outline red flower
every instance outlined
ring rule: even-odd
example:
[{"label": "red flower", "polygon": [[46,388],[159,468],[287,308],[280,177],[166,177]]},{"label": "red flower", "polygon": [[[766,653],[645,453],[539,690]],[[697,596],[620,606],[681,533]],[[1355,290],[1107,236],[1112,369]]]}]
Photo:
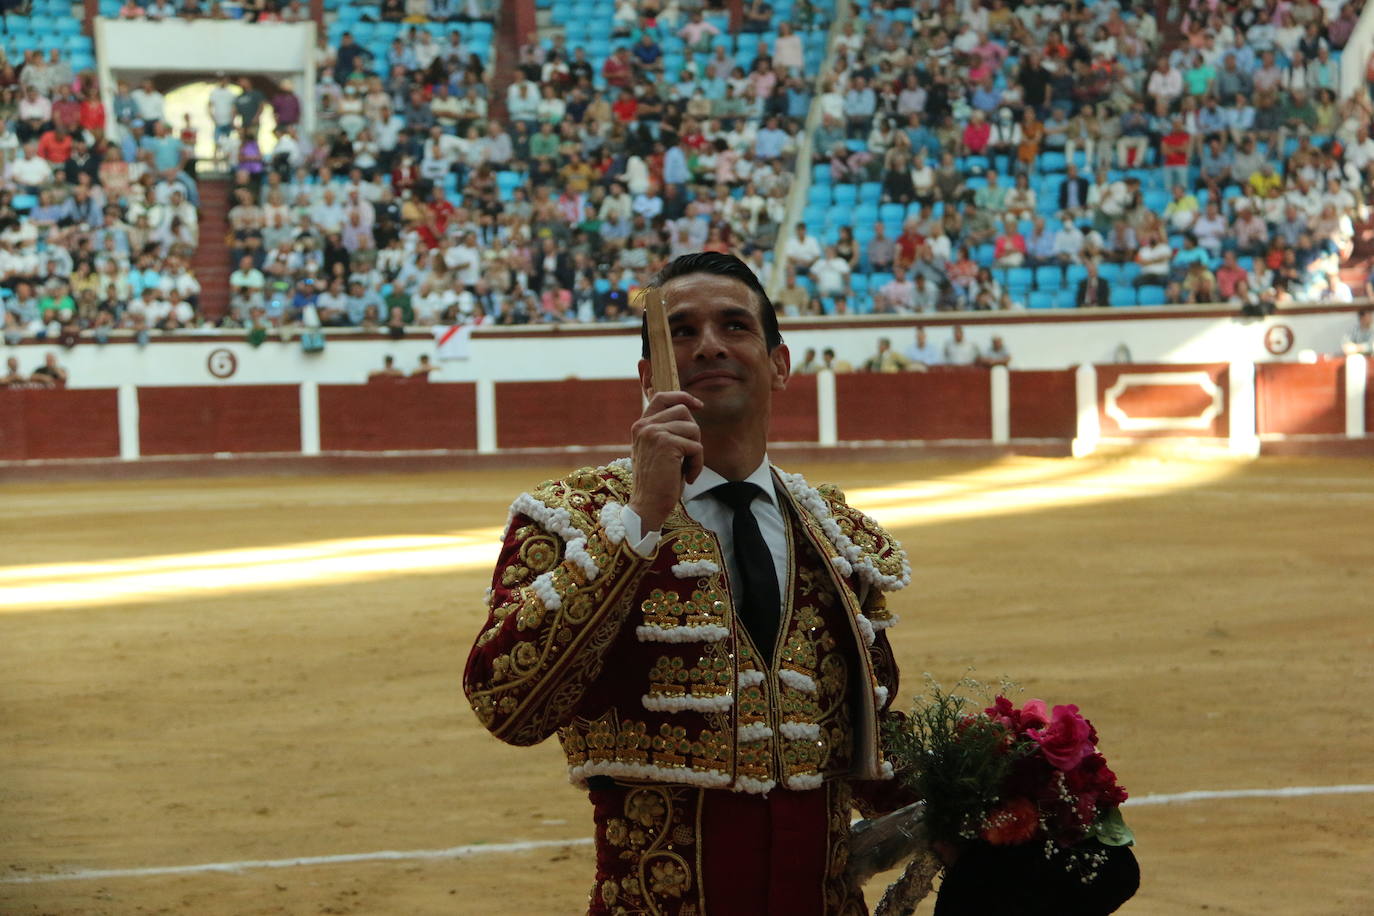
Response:
[{"label": "red flower", "polygon": [[1042,700],[1030,699],[1019,711],[1009,699],[1004,696],[997,696],[993,706],[984,710],[988,716],[999,722],[1016,734],[1022,734],[1033,728],[1042,728],[1050,722],[1046,714],[1046,704]]},{"label": "red flower", "polygon": [[1031,839],[1039,828],[1038,811],[1034,803],[1025,798],[1016,798],[993,810],[986,819],[986,825],[981,834],[982,838],[993,845],[1015,845],[1023,843]]},{"label": "red flower", "polygon": [[1076,704],[1054,706],[1052,719],[1046,728],[1029,730],[1028,734],[1038,743],[1045,758],[1055,767],[1066,772],[1074,769],[1087,756],[1095,751],[1092,739],[1094,731],[1089,722],[1081,716]]}]

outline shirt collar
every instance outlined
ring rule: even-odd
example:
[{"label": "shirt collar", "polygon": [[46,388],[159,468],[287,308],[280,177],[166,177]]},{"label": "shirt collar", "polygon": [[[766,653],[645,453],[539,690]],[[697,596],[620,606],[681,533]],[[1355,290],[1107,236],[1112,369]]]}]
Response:
[{"label": "shirt collar", "polygon": [[[704,468],[695,481],[685,484],[682,496],[683,503],[705,496],[715,487],[728,482],[721,474],[709,468]],[[777,498],[769,460],[765,453],[760,465],[744,480],[760,487],[765,497],[777,505]]]}]

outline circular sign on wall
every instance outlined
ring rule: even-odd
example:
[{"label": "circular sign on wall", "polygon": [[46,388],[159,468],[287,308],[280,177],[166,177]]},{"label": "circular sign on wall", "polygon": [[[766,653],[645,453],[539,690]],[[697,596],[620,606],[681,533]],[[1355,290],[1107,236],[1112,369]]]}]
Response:
[{"label": "circular sign on wall", "polygon": [[207,368],[211,375],[220,379],[227,379],[235,374],[237,367],[237,359],[233,352],[224,348],[217,348],[208,355]]},{"label": "circular sign on wall", "polygon": [[1289,326],[1282,324],[1275,324],[1267,329],[1264,339],[1265,347],[1272,355],[1279,356],[1284,355],[1292,349],[1295,341],[1295,334]]}]

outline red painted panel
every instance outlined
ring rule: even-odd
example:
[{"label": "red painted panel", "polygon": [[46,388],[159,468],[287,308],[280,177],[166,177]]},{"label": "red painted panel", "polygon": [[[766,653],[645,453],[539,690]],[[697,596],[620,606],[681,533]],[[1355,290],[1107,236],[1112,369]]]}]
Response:
[{"label": "red painted panel", "polygon": [[300,452],[299,387],[293,385],[196,386],[139,388],[141,452],[146,455]]},{"label": "red painted panel", "polygon": [[642,397],[638,381],[630,379],[570,380],[547,382],[502,382],[495,385],[497,444],[501,448],[622,445],[628,452],[632,425],[642,414]]},{"label": "red painted panel", "polygon": [[118,457],[119,453],[118,408],[117,391],[113,389],[0,390],[0,460],[15,460]]},{"label": "red painted panel", "polygon": [[1366,365],[1367,377],[1365,395],[1365,436],[1374,436],[1374,359],[1366,359]]},{"label": "red painted panel", "polygon": [[1010,434],[1012,438],[1046,438],[1073,439],[1077,432],[1076,378],[1074,369],[1064,370],[1011,370],[1010,375]]},{"label": "red painted panel", "polygon": [[431,383],[421,378],[355,385],[319,385],[319,404],[321,448],[326,451],[362,451],[476,449],[476,387],[474,383]]},{"label": "red painted panel", "polygon": [[816,442],[819,438],[816,392],[817,380],[815,375],[792,375],[785,390],[774,393],[768,441],[783,442]]},{"label": "red painted panel", "polygon": [[991,439],[991,412],[989,371],[981,368],[950,368],[929,371],[886,374],[862,373],[836,375],[837,430],[840,441],[960,439],[981,440]]},{"label": "red painted panel", "polygon": [[[1193,437],[1224,437],[1229,435],[1228,364],[1112,364],[1097,366],[1099,414],[1102,436],[1117,438]],[[1220,407],[1204,428],[1156,429],[1123,428],[1116,416],[1108,412],[1108,391],[1118,390],[1114,398],[1116,406],[1130,420],[1153,420],[1164,421],[1203,416],[1205,410],[1215,403]],[[1183,376],[1201,373],[1219,390],[1215,398],[1199,384],[1188,384]],[[1160,375],[1162,379],[1133,381],[1130,376]],[[1127,377],[1122,388],[1117,387],[1123,376]]]},{"label": "red painted panel", "polygon": [[1257,425],[1259,434],[1308,435],[1337,435],[1345,433],[1345,403],[1344,360],[1336,359],[1311,364],[1293,363],[1271,363],[1257,365]]}]

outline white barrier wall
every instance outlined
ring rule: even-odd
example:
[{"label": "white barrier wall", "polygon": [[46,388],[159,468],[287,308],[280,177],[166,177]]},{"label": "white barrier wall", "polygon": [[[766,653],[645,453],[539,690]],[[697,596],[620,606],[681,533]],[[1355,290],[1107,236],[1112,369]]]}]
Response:
[{"label": "white barrier wall", "polygon": [[[1303,351],[1339,355],[1341,337],[1355,325],[1354,307],[1341,309],[1303,309],[1247,322],[1219,313],[1189,312],[1186,317],[1131,317],[1070,315],[1048,318],[1029,313],[993,316],[962,315],[923,319],[929,342],[939,347],[951,337],[953,324],[963,322],[968,340],[985,348],[995,334],[1002,337],[1013,356],[1013,369],[1058,369],[1080,364],[1115,363],[1124,344],[1133,363],[1295,362]],[[70,350],[37,342],[0,350],[4,356],[16,355],[24,372],[32,372],[50,351],[70,370],[70,387],[102,388],[124,385],[273,384],[361,382],[391,354],[400,369],[411,371],[425,354],[436,360],[435,341],[423,336],[392,340],[329,331],[323,353],[304,353],[297,337],[284,342],[275,336],[255,349],[239,336],[188,335],[156,338],[143,348],[126,339],[101,345],[85,341]],[[640,347],[637,327],[571,326],[564,328],[491,329],[474,331],[468,359],[438,361],[437,381],[488,381],[633,378]],[[852,320],[822,322],[783,322],[783,332],[797,364],[807,348],[833,347],[839,357],[859,368],[884,335],[900,350],[913,343],[916,320]]]}]

